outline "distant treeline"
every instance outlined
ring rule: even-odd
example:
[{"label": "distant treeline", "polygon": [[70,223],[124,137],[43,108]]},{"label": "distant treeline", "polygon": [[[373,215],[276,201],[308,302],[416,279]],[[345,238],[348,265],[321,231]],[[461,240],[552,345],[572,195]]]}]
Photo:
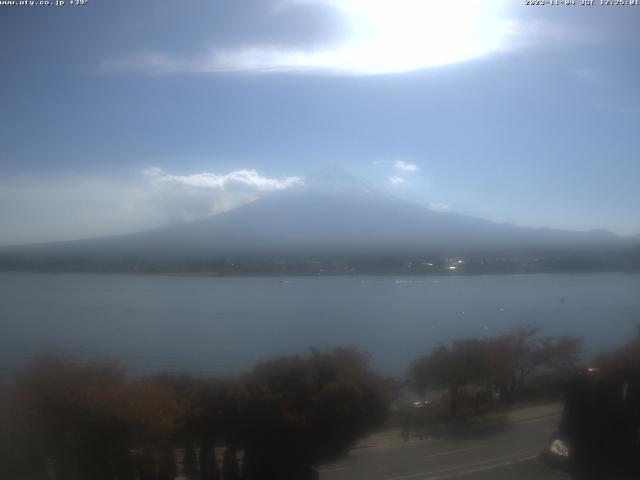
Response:
[{"label": "distant treeline", "polygon": [[226,276],[237,275],[339,275],[365,274],[428,275],[542,273],[600,272],[605,271],[640,272],[640,249],[621,252],[589,253],[543,252],[530,256],[492,255],[431,256],[412,255],[408,256],[388,255],[285,257],[192,258],[163,258],[80,256],[34,256],[0,253],[0,271],[71,272],[106,272],[162,274],[185,273]]}]

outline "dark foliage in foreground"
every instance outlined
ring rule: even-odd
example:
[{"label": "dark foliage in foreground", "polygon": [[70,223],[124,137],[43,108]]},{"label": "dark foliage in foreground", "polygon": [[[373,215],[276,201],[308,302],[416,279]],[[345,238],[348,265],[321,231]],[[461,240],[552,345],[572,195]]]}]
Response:
[{"label": "dark foliage in foreground", "polygon": [[303,358],[285,358],[260,364],[247,384],[248,397],[245,428],[243,432],[246,461],[260,474],[260,478],[305,478],[307,467],[331,460],[347,453],[359,435],[373,429],[385,420],[387,409],[387,400],[380,381],[366,368],[367,358],[360,353],[349,350],[336,350],[330,354],[313,351],[311,356]]},{"label": "dark foliage in foreground", "polygon": [[11,478],[48,479],[48,470],[54,469],[57,477],[69,480],[93,479],[98,480],[173,479],[177,472],[176,457],[180,459],[182,472],[188,477],[210,480],[224,478],[301,480],[314,477],[314,466],[345,454],[359,437],[382,423],[386,417],[388,400],[383,382],[368,369],[368,357],[354,350],[339,349],[329,352],[314,351],[306,356],[284,357],[259,364],[253,373],[238,379],[220,380],[163,375],[152,379],[129,379],[114,365],[94,363],[84,364],[52,358],[43,359],[34,366],[11,392],[0,392],[3,416],[0,425],[0,470]]},{"label": "dark foliage in foreground", "polygon": [[604,355],[599,359],[597,368],[590,368],[573,376],[568,385],[563,414],[556,437],[562,440],[568,448],[568,464],[564,466],[572,472],[574,478],[581,479],[609,478],[614,479],[640,479],[640,325],[638,336],[627,345]]}]

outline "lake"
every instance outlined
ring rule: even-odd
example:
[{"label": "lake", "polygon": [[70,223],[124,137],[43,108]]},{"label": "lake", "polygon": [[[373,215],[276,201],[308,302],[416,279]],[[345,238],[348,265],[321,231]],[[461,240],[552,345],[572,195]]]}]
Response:
[{"label": "lake", "polygon": [[512,326],[529,322],[543,325],[547,334],[581,334],[591,354],[621,343],[635,335],[635,323],[640,321],[640,275],[606,274],[577,274],[410,277],[238,277],[228,278],[173,276],[0,273],[0,376],[8,379],[42,353],[57,353],[83,359],[111,359],[137,374],[167,371],[222,375],[248,371],[257,361],[279,354],[309,351],[310,347],[354,346],[371,352],[373,367],[386,374],[404,374],[410,361],[440,342],[463,337],[483,337],[506,331]]}]

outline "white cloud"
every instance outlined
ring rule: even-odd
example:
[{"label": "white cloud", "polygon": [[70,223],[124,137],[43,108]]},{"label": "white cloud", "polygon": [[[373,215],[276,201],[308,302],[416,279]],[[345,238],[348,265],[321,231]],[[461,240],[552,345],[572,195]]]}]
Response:
[{"label": "white cloud", "polygon": [[450,204],[442,202],[430,202],[429,205],[429,209],[434,211],[441,212],[446,212],[450,210]]},{"label": "white cloud", "polygon": [[[438,0],[307,0],[307,3],[320,3],[334,9],[347,27],[348,33],[341,43],[303,48],[296,45],[284,46],[254,45],[226,48],[211,47],[206,54],[195,57],[180,57],[161,52],[147,52],[128,58],[103,62],[102,70],[122,70],[139,69],[156,73],[187,72],[211,73],[224,72],[318,72],[339,74],[368,75],[406,72],[470,60],[500,50],[514,32],[514,22],[507,17],[508,2],[504,0],[460,0],[453,2]],[[287,11],[286,7],[274,10],[274,15]]]},{"label": "white cloud", "polygon": [[407,172],[415,172],[419,170],[418,166],[412,163],[408,163],[401,160],[396,160],[394,163],[394,167],[399,170]]},{"label": "white cloud", "polygon": [[389,179],[390,183],[394,186],[398,186],[405,182],[404,178],[395,176],[391,176],[393,177],[389,177]]},{"label": "white cloud", "polygon": [[257,171],[244,169],[237,170],[222,174],[207,172],[183,175],[171,175],[158,167],[144,169],[143,174],[148,181],[156,208],[170,221],[188,221],[227,211],[242,205],[256,200],[269,191],[276,191],[302,185],[303,181],[300,177],[294,176],[279,178],[272,178],[260,175]]},{"label": "white cloud", "polygon": [[240,185],[253,188],[262,191],[279,190],[302,185],[303,181],[300,177],[292,176],[281,179],[270,178],[259,175],[256,170],[237,170],[223,175],[205,172],[187,175],[171,175],[156,167],[151,167],[143,171],[144,175],[157,184],[168,184],[209,189],[216,189],[223,190],[227,187],[235,185]]},{"label": "white cloud", "polygon": [[255,200],[266,193],[301,185],[303,181],[298,177],[268,178],[253,170],[237,170],[222,175],[208,172],[184,175],[171,175],[156,167],[144,170],[142,175],[127,179],[101,178],[72,175],[55,175],[32,178],[0,179],[0,245],[77,239],[141,231],[172,223],[192,220],[223,212]]}]

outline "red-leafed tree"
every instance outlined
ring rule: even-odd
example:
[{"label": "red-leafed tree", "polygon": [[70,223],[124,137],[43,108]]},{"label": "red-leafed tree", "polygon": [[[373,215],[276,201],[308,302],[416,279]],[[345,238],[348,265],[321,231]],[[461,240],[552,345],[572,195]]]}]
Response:
[{"label": "red-leafed tree", "polygon": [[172,436],[179,410],[177,402],[170,391],[162,386],[149,381],[128,381],[120,369],[109,363],[79,363],[57,358],[45,358],[38,362],[23,378],[16,393],[20,410],[25,418],[23,430],[29,439],[29,443],[39,446],[40,454],[53,459],[57,478],[69,480],[89,478],[98,480],[135,479],[134,467],[130,452],[132,448],[141,448],[156,453],[162,448],[166,448]]},{"label": "red-leafed tree", "polygon": [[487,356],[489,368],[489,382],[500,390],[505,400],[513,400],[523,388],[528,380],[537,375],[548,373],[558,374],[574,370],[579,361],[582,350],[582,338],[571,336],[541,337],[541,327],[531,325],[517,326],[512,331],[487,340]]}]

